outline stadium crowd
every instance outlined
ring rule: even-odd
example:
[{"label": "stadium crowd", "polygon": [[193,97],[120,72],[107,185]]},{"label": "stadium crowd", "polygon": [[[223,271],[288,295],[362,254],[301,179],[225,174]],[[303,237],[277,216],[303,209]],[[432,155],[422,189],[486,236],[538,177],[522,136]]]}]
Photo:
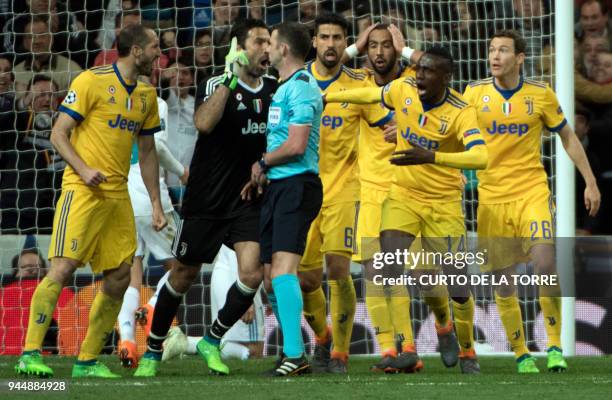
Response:
[{"label": "stadium crowd", "polygon": [[[341,12],[349,21],[351,29],[349,36],[354,38],[374,22],[393,23],[400,27],[410,46],[419,49],[433,42],[447,43],[459,63],[453,86],[460,90],[470,81],[487,77],[487,38],[498,27],[486,23],[496,17],[502,26],[518,29],[527,40],[527,59],[524,69],[524,76],[547,79],[552,85],[554,73],[553,26],[551,5],[549,0],[509,0],[456,2],[451,6],[446,2],[403,1],[227,0],[98,0],[67,3],[53,0],[0,3],[0,229],[3,234],[51,234],[54,207],[58,198],[65,163],[54,150],[49,138],[57,108],[74,78],[85,69],[114,62],[118,57],[115,38],[120,30],[128,25],[142,23],[158,31],[163,54],[156,63],[152,81],[168,105],[168,144],[171,152],[185,166],[189,165],[197,137],[193,121],[196,87],[207,78],[221,71],[230,41],[230,27],[234,21],[246,17],[261,19],[271,26],[287,20],[299,21],[312,27],[315,17],[325,11]],[[604,153],[610,141],[606,127],[612,100],[612,29],[606,0],[577,1],[575,33],[575,74],[576,96],[575,129],[584,146],[604,197],[612,194],[612,165]],[[611,234],[612,211],[604,202],[598,217],[589,217],[582,207],[576,207],[578,229],[581,234]],[[32,273],[32,265],[44,270],[45,263],[38,253],[25,251],[14,259],[15,278],[40,279],[42,274]],[[176,207],[180,207],[182,188],[180,177],[169,174],[168,182]],[[584,183],[577,176],[576,193],[577,204],[581,204]],[[466,185],[466,200],[476,200],[475,185]],[[544,155],[550,155],[550,146],[544,146]]]},{"label": "stadium crowd", "polygon": [[[29,0],[25,2],[5,2],[0,7],[0,77],[0,173],[1,233],[50,233],[54,205],[58,197],[64,163],[54,151],[49,141],[50,130],[56,110],[73,78],[85,69],[114,62],[117,58],[115,36],[122,27],[140,22],[159,31],[163,53],[155,67],[154,80],[169,107],[170,151],[185,165],[189,164],[196,140],[196,131],[192,122],[196,86],[222,68],[229,41],[231,22],[247,16],[262,19],[272,26],[283,20],[297,20],[312,27],[315,16],[325,11],[341,12],[351,22],[349,36],[354,38],[373,22],[382,21],[400,26],[411,47],[419,49],[432,42],[448,43],[459,62],[454,85],[460,91],[469,81],[486,77],[486,39],[496,27],[486,22],[494,17],[507,27],[518,28],[527,40],[528,44],[524,75],[543,79],[553,83],[552,15],[550,2],[546,0],[508,0],[443,3],[425,6],[419,1],[375,1],[371,1],[257,0],[196,0],[160,1],[142,0],[70,2],[51,0]],[[606,129],[612,97],[612,29],[606,0],[576,1],[575,49],[576,126],[599,181],[604,197],[612,192],[612,166],[603,152],[609,147],[610,139]],[[604,204],[598,218],[589,218],[581,207],[576,207],[579,234],[610,234],[612,212]],[[179,177],[169,176],[168,180],[175,201],[179,202],[181,190]],[[467,185],[466,200],[475,199],[475,185]],[[577,197],[583,192],[583,183],[577,178]],[[550,154],[549,146],[544,146],[544,154]]]}]

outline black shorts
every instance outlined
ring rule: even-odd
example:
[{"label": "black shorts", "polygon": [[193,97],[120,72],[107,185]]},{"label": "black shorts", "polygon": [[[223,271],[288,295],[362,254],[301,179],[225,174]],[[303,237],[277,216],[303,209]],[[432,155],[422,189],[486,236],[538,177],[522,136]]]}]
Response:
[{"label": "black shorts", "polygon": [[260,211],[259,207],[250,207],[236,217],[223,219],[193,218],[181,219],[178,225],[172,248],[172,252],[178,261],[187,265],[199,265],[203,263],[212,264],[223,243],[232,249],[235,243],[248,241],[259,242],[259,229]]},{"label": "black shorts", "polygon": [[262,263],[271,263],[273,253],[281,251],[302,255],[305,248],[307,235],[312,222],[318,214],[322,204],[322,185],[319,177],[313,174],[304,174],[272,181],[266,190],[262,204],[260,228],[260,239],[261,259]]}]

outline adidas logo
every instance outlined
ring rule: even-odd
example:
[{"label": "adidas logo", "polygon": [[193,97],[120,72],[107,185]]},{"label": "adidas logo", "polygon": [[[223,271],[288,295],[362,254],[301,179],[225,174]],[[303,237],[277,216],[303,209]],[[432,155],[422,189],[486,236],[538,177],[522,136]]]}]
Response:
[{"label": "adidas logo", "polygon": [[237,108],[237,112],[238,111],[246,110],[246,106],[241,102],[240,102]]}]

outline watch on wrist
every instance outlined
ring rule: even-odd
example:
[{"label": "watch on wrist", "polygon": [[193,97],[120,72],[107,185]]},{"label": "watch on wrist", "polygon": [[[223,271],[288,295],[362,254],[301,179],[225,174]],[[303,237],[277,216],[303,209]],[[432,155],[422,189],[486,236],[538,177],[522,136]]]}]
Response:
[{"label": "watch on wrist", "polygon": [[262,157],[258,162],[260,166],[264,173],[265,172],[269,169],[267,168],[269,168],[265,161],[265,160],[263,156]]}]

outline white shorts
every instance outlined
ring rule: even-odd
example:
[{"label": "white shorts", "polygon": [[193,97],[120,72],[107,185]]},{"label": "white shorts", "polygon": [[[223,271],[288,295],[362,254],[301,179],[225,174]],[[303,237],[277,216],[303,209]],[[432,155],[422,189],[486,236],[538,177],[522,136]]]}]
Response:
[{"label": "white shorts", "polygon": [[[223,245],[220,250],[214,262],[211,280],[211,306],[212,322],[216,319],[219,310],[225,304],[227,292],[238,278],[238,266],[235,252]],[[255,315],[252,324],[245,324],[242,320],[238,320],[236,324],[225,334],[222,341],[243,342],[253,342],[264,341],[264,308],[261,297],[260,291],[258,291],[254,299],[254,305]]]},{"label": "white shorts", "polygon": [[152,253],[155,258],[160,261],[164,261],[173,258],[171,250],[174,237],[176,233],[176,219],[174,212],[170,212],[165,214],[167,225],[163,230],[158,232],[152,228],[152,216],[143,216],[135,217],[137,236],[137,248],[135,256],[140,257],[144,257],[147,249]]}]

